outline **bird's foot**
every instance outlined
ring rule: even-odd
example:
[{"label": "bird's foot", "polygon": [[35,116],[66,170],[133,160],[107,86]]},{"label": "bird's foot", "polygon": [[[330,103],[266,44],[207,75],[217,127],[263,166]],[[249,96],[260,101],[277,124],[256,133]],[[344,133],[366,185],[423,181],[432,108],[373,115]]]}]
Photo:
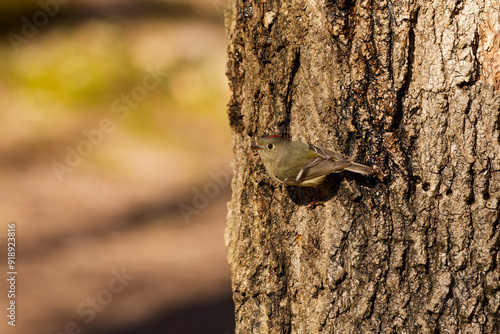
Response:
[{"label": "bird's foot", "polygon": [[307,207],[307,209],[312,210],[316,208],[318,206],[324,206],[324,203],[317,202],[313,200]]}]

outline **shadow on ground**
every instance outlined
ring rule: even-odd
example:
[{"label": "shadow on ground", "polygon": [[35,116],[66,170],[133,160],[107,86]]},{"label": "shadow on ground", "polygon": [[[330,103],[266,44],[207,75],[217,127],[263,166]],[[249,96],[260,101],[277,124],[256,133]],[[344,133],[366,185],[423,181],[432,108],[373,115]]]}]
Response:
[{"label": "shadow on ground", "polygon": [[95,334],[141,334],[146,333],[150,334],[163,333],[188,334],[195,334],[199,333],[210,334],[226,334],[234,333],[235,326],[233,314],[234,314],[234,305],[231,297],[229,295],[221,299],[189,306],[178,310],[172,311],[161,312],[150,319],[136,324],[124,326],[121,328],[109,328],[105,329],[99,328],[94,328],[90,331]]}]

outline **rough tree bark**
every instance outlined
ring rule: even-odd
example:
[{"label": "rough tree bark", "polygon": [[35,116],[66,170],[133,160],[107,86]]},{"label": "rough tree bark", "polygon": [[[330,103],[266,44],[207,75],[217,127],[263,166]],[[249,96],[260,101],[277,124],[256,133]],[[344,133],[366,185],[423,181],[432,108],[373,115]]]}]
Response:
[{"label": "rough tree bark", "polygon": [[[231,269],[237,333],[500,333],[500,232],[499,228],[500,166],[500,5],[497,0],[394,0],[384,1],[324,0],[268,1],[232,0],[226,12],[228,42],[228,76],[232,93],[228,112],[233,135],[234,162],[233,196],[229,206],[226,241]],[[265,134],[274,134],[331,148],[353,157],[359,162],[377,166],[383,177],[366,177],[347,172],[329,176],[325,184],[313,190],[275,184],[267,175],[259,158],[248,149],[254,138]],[[313,196],[325,203],[311,210],[306,208]]]}]

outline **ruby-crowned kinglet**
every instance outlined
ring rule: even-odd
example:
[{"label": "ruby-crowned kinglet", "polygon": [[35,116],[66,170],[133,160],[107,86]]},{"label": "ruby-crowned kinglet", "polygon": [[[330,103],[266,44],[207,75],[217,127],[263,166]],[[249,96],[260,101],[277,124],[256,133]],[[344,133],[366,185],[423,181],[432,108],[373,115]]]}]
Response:
[{"label": "ruby-crowned kinglet", "polygon": [[287,185],[306,187],[313,187],[317,186],[323,182],[328,174],[333,173],[338,173],[346,170],[362,174],[368,175],[373,173],[373,168],[353,162],[349,157],[331,150],[318,147],[310,144],[284,139],[279,136],[270,136],[268,137],[262,137],[258,140],[256,145],[252,145],[251,148],[257,150],[268,173],[274,180]]}]

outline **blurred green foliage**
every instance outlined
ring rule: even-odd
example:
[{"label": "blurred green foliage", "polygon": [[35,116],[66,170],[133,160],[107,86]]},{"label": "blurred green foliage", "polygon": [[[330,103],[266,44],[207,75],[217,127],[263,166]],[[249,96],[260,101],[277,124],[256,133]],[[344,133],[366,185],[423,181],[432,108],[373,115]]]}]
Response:
[{"label": "blurred green foliage", "polygon": [[[75,147],[84,137],[81,131],[96,128],[103,118],[111,119],[115,129],[93,152],[85,161],[101,167],[122,166],[127,163],[119,160],[137,159],[139,153],[130,152],[128,157],[116,157],[124,152],[119,143],[141,142],[135,149],[154,152],[158,147],[164,149],[168,157],[173,149],[186,159],[185,165],[213,168],[217,163],[209,160],[227,160],[230,156],[230,133],[227,121],[226,108],[228,89],[225,74],[225,37],[222,22],[191,17],[174,19],[155,16],[127,17],[119,15],[91,16],[75,20],[54,18],[33,37],[27,39],[16,51],[5,38],[0,47],[0,97],[5,97],[0,112],[5,119],[0,128],[6,134],[3,144],[9,151],[24,151],[27,157],[44,155],[49,166],[52,161],[65,161],[67,146]],[[158,86],[148,88],[143,86],[152,71],[164,73]],[[13,25],[9,30],[21,35],[21,27]],[[141,99],[133,98],[139,94]]]},{"label": "blurred green foliage", "polygon": [[[170,124],[176,124],[176,129],[169,128],[173,132],[180,130],[179,123],[185,122],[184,127],[189,127],[194,118],[213,118],[219,120],[225,117],[225,105],[227,97],[227,88],[223,74],[224,50],[199,50],[195,56],[186,56],[182,50],[171,50],[183,46],[175,44],[175,34],[162,41],[162,34],[155,31],[156,25],[142,30],[143,36],[133,36],[135,29],[141,22],[110,22],[93,20],[78,25],[47,28],[14,53],[7,43],[1,49],[2,60],[0,68],[4,75],[0,81],[16,96],[36,107],[32,110],[22,110],[27,113],[38,113],[47,117],[56,117],[65,114],[92,114],[102,115],[112,112],[112,102],[132,92],[136,86],[141,86],[150,69],[160,69],[168,74],[157,88],[147,91],[146,99],[136,102],[124,122],[129,127],[149,136],[165,132],[165,125],[168,129]],[[137,60],[142,39],[155,38],[157,46],[164,49],[164,57],[148,60]],[[181,29],[178,23],[160,22],[168,29]],[[200,36],[193,36],[193,43],[199,43],[194,39]]]}]

